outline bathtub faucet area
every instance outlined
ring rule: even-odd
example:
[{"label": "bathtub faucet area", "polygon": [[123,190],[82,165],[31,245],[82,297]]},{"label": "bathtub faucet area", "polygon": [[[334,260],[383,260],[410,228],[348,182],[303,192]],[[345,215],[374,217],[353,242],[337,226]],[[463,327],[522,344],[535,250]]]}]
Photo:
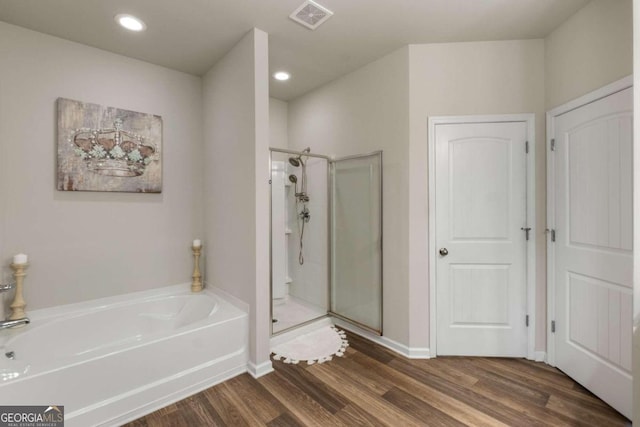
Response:
[{"label": "bathtub faucet area", "polygon": [[0,283],[0,293],[7,292],[15,288],[15,283],[11,282],[13,283],[4,284]]},{"label": "bathtub faucet area", "polygon": [[25,317],[21,319],[13,320],[0,321],[0,330],[5,329],[21,326],[24,326],[30,323],[30,319]]},{"label": "bathtub faucet area", "polygon": [[[26,317],[25,318],[2,321],[0,321],[0,330],[19,326],[23,326],[29,324],[30,320]],[[15,283],[10,283],[6,284],[0,284],[0,293],[7,292],[15,288]]]},{"label": "bathtub faucet area", "polygon": [[26,275],[26,269],[29,267],[27,255],[21,253],[13,256],[13,261],[10,265],[14,272],[13,275],[15,282],[6,284],[0,284],[0,293],[7,292],[15,288],[14,299],[10,306],[11,313],[6,321],[0,321],[0,329],[3,329],[26,326],[30,322],[25,311],[26,303],[23,296],[23,291],[24,279]]}]

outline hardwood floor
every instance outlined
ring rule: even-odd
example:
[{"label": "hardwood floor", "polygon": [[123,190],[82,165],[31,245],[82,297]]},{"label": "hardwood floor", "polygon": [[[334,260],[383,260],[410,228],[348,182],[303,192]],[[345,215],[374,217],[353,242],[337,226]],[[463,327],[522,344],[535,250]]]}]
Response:
[{"label": "hardwood floor", "polygon": [[275,372],[256,380],[246,373],[128,424],[129,427],[158,426],[381,426],[617,426],[630,425],[629,421],[561,372],[547,365],[520,359],[444,357],[428,360],[409,360],[353,334],[348,334],[350,345],[343,359],[336,357],[330,363],[289,365],[274,361]]}]

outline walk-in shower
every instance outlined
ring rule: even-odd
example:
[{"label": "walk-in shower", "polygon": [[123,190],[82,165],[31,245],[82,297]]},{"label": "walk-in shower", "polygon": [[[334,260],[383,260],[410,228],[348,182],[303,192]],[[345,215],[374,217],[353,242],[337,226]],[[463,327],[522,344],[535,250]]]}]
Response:
[{"label": "walk-in shower", "polygon": [[382,152],[338,158],[315,153],[308,147],[301,151],[272,148],[270,152],[271,178],[271,255],[272,334],[276,334],[328,315],[336,317],[377,333],[382,333]]}]

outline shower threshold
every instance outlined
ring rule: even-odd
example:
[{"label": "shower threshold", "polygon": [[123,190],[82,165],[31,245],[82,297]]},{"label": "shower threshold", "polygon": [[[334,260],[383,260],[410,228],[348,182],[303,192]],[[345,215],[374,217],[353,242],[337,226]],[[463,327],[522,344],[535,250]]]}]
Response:
[{"label": "shower threshold", "polygon": [[[327,315],[326,309],[321,308],[301,300],[289,296],[278,302],[274,300],[272,317],[273,326],[273,333],[275,334],[323,316]],[[278,319],[274,322],[273,319]]]}]

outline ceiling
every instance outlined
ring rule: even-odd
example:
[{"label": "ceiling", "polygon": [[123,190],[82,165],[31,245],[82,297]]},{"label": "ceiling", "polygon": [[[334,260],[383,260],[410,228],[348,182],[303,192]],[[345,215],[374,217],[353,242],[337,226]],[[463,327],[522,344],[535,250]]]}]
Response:
[{"label": "ceiling", "polygon": [[[284,100],[290,100],[374,60],[406,44],[444,42],[543,38],[590,0],[317,0],[321,4],[334,12],[334,16],[313,32],[287,18],[304,0],[0,0],[0,20],[13,24],[192,74],[202,75],[254,26],[266,31],[270,38],[270,71],[288,70],[293,76],[288,82],[270,81],[271,96]],[[132,33],[118,27],[112,18],[119,13],[129,13],[145,21],[149,29],[142,33]]]}]

